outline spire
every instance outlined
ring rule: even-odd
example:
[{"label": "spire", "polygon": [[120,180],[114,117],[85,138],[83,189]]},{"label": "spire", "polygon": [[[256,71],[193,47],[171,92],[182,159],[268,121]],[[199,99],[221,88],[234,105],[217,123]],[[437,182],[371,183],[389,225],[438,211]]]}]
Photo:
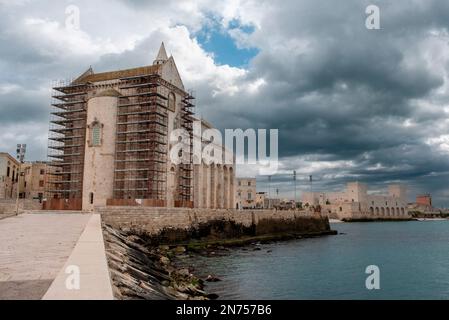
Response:
[{"label": "spire", "polygon": [[162,64],[166,61],[168,60],[167,54],[165,49],[164,42],[162,42],[158,53],[156,58],[153,63],[154,65],[158,64]]}]

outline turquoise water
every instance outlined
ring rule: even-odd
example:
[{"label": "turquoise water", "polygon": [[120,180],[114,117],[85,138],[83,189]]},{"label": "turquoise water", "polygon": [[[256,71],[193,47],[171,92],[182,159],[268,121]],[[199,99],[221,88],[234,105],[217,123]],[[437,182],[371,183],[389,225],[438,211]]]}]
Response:
[{"label": "turquoise water", "polygon": [[[449,221],[428,221],[424,222],[345,223],[332,224],[332,228],[344,234],[333,236],[260,245],[261,251],[254,251],[252,246],[245,249],[237,249],[227,256],[205,258],[198,262],[197,269],[203,273],[212,273],[217,275],[224,281],[207,284],[208,291],[218,293],[221,299],[449,299]],[[380,290],[366,290],[365,281],[368,276],[365,272],[367,265],[377,265],[380,269]]]}]

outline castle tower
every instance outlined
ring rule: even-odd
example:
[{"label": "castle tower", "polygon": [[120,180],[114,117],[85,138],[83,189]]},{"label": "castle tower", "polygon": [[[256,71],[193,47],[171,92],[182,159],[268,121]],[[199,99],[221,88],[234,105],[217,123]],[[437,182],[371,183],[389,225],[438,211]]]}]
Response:
[{"label": "castle tower", "polygon": [[351,202],[364,202],[366,198],[367,194],[367,187],[365,184],[358,182],[352,182],[347,184],[346,193],[346,199]]},{"label": "castle tower", "polygon": [[407,191],[405,186],[403,185],[398,185],[400,184],[396,185],[391,185],[388,187],[389,195],[392,197],[398,198],[401,202],[406,203],[407,201]]}]

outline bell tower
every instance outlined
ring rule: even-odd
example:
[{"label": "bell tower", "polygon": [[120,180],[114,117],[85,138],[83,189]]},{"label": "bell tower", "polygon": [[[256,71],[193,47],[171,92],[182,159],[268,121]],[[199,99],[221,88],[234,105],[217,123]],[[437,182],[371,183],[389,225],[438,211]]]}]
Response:
[{"label": "bell tower", "polygon": [[162,42],[158,53],[156,59],[154,60],[153,65],[155,65],[164,64],[168,59],[168,57],[165,48],[164,42]]}]

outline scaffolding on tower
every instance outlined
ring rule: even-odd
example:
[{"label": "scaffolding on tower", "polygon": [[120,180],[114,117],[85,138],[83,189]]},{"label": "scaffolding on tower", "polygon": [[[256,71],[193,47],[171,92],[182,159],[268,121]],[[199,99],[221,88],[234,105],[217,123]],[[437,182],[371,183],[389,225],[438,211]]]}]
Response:
[{"label": "scaffolding on tower", "polygon": [[120,87],[122,94],[119,98],[117,121],[116,152],[114,186],[114,199],[123,205],[128,199],[132,202],[136,199],[143,199],[145,205],[154,206],[166,206],[166,200],[167,148],[168,124],[167,97],[162,94],[161,85],[162,80],[158,74],[149,74],[122,78]]},{"label": "scaffolding on tower", "polygon": [[183,156],[183,161],[179,167],[179,176],[178,193],[177,191],[178,198],[174,205],[178,207],[193,207],[193,173],[194,169],[193,164],[193,131],[194,111],[195,103],[194,105],[195,97],[193,91],[184,94],[181,103],[181,127],[188,132],[189,153]]},{"label": "scaffolding on tower", "polygon": [[49,175],[46,192],[47,204],[47,209],[61,209],[80,210],[82,203],[82,194],[84,159],[84,153],[87,113],[87,92],[89,83],[81,84],[77,84],[71,80],[69,81],[58,81],[53,84],[52,107],[49,130],[48,151]]}]

